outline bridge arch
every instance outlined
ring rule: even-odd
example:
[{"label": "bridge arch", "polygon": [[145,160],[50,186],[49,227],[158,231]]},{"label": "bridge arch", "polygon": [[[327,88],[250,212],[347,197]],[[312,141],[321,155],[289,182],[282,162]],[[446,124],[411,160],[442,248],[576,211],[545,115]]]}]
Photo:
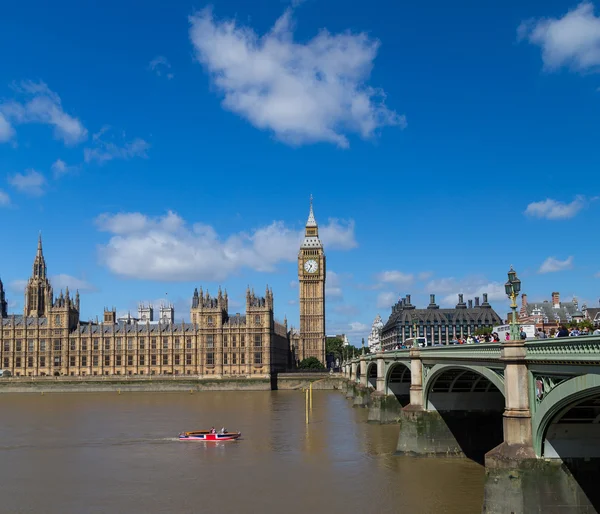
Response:
[{"label": "bridge arch", "polygon": [[366,373],[367,379],[367,387],[371,387],[376,390],[377,386],[377,362],[372,360],[367,365]]},{"label": "bridge arch", "polygon": [[411,377],[410,363],[408,363],[401,361],[394,361],[387,366],[385,377],[384,386],[385,394],[394,394],[397,398],[404,397],[408,397],[410,393]]},{"label": "bridge arch", "polygon": [[[563,381],[546,394],[539,405],[532,419],[533,438],[534,449],[538,457],[557,458],[565,458],[600,457],[600,437],[598,437],[600,420],[600,374],[586,374]],[[536,401],[534,392],[532,400]]]},{"label": "bridge arch", "polygon": [[357,362],[356,365],[356,371],[354,379],[356,383],[360,383],[361,373],[361,367],[360,362]]},{"label": "bridge arch", "polygon": [[[503,398],[505,394],[504,379],[492,370],[484,366],[477,366],[450,364],[437,364],[430,369],[424,381],[424,404],[427,410],[467,410],[473,408],[477,410],[487,410],[480,407],[484,406],[493,407],[488,402],[487,393],[501,393]],[[436,397],[436,393],[455,393],[459,394],[466,393],[479,393],[480,402],[467,405],[460,401],[451,405],[444,401],[440,402],[441,396]],[[498,397],[494,409],[502,407]],[[435,405],[435,399],[438,399],[438,406]]]},{"label": "bridge arch", "polygon": [[451,446],[455,449],[459,449],[466,457],[483,464],[487,452],[499,445],[503,439],[503,414],[505,409],[504,384],[503,377],[488,367],[465,364],[437,364],[430,368],[424,367],[423,396],[423,405],[433,418],[438,420],[438,441],[452,441]]}]

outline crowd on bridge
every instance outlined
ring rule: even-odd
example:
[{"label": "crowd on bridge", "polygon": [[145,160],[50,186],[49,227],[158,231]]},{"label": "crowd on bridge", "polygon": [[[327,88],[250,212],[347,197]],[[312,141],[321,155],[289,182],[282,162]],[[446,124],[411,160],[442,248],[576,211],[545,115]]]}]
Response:
[{"label": "crowd on bridge", "polygon": [[[566,325],[561,325],[558,329],[552,328],[547,334],[545,329],[539,328],[536,330],[535,339],[542,339],[596,335],[600,335],[600,327],[592,331],[585,328],[581,330],[577,327],[573,327],[569,329]],[[465,337],[459,337],[448,344],[455,345],[489,343],[497,343],[502,341],[497,332],[493,332],[480,335],[469,335]],[[393,350],[407,349],[411,347],[410,340],[405,341],[407,342],[398,343]],[[523,328],[519,328],[520,339],[525,340],[529,337]],[[504,335],[504,340],[509,342],[511,333],[507,332]],[[419,343],[419,346],[433,346],[426,342],[423,344]],[[444,346],[440,343],[432,345],[435,346]]]},{"label": "crowd on bridge", "polygon": [[[553,328],[551,329],[549,334],[546,334],[546,331],[544,329],[538,328],[535,337],[537,339],[556,338],[561,337],[572,337],[594,335],[600,335],[600,328],[596,328],[592,333],[586,327],[581,330],[577,327],[568,328],[564,325],[561,325],[557,330]],[[524,335],[522,331],[521,336]]]}]

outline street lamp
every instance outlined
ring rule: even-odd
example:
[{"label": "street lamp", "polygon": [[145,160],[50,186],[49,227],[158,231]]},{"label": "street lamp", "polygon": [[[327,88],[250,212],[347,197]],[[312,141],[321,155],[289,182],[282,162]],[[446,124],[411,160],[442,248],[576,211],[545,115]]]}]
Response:
[{"label": "street lamp", "polygon": [[519,340],[520,338],[517,322],[517,316],[516,312],[517,306],[516,299],[521,289],[521,282],[517,277],[516,273],[511,266],[511,267],[508,273],[508,280],[505,284],[505,291],[511,302],[512,316],[510,326],[510,339],[514,341]]},{"label": "street lamp", "polygon": [[418,323],[418,318],[416,314],[413,314],[412,318],[413,324],[413,339],[414,337],[413,343],[413,347],[418,347],[418,344],[417,339],[419,336],[418,330],[418,326],[417,321]]}]

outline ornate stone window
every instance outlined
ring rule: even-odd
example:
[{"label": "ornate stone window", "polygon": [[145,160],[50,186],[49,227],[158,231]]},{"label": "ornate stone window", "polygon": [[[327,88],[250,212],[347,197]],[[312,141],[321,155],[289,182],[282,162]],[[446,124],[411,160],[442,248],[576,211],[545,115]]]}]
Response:
[{"label": "ornate stone window", "polygon": [[55,318],[55,325],[60,327],[61,323],[60,315],[56,315]]}]

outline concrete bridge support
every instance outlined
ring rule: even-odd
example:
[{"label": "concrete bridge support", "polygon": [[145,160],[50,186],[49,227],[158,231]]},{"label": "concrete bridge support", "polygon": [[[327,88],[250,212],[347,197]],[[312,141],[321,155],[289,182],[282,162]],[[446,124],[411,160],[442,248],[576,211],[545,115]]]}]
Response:
[{"label": "concrete bridge support", "polygon": [[370,396],[368,418],[368,423],[388,424],[399,423],[402,413],[402,405],[395,395],[385,395],[378,392],[373,392]]},{"label": "concrete bridge support", "polygon": [[380,351],[377,355],[377,367],[376,390],[378,394],[384,395],[386,394],[385,387],[385,363],[383,355]]},{"label": "concrete bridge support", "polygon": [[367,363],[364,355],[361,355],[360,360],[360,385],[365,388],[367,387],[367,383],[368,379],[367,374]]},{"label": "concrete bridge support", "polygon": [[491,514],[540,512],[547,513],[579,512],[592,513],[596,511],[567,467],[558,459],[549,460],[537,458],[533,445],[530,404],[531,394],[529,377],[525,359],[525,347],[523,342],[511,342],[504,345],[502,355],[505,364],[506,404],[503,416],[503,425],[504,441],[485,455],[486,479],[483,512]]}]

